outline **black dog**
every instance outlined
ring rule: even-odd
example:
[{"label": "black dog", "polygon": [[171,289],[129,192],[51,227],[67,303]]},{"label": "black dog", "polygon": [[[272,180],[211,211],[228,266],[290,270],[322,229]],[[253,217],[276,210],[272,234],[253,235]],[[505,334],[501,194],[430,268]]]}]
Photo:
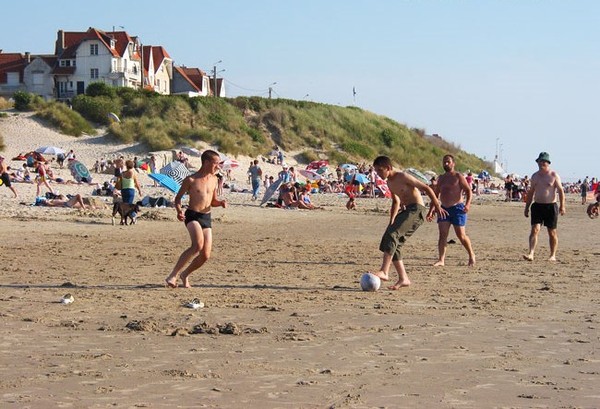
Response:
[{"label": "black dog", "polygon": [[140,208],[139,204],[131,204],[120,202],[113,204],[112,223],[114,226],[115,222],[115,217],[117,213],[121,216],[121,225],[128,225],[128,217],[130,220],[130,224],[132,225],[136,223],[136,214],[140,212]]}]

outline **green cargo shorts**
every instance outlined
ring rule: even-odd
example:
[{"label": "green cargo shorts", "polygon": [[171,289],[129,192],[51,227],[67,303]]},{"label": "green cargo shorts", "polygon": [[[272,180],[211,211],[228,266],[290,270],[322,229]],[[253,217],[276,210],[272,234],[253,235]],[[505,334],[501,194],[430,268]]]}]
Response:
[{"label": "green cargo shorts", "polygon": [[388,226],[382,238],[379,249],[383,252],[393,255],[393,261],[402,260],[400,249],[408,237],[409,237],[424,223],[427,212],[427,207],[415,203],[408,206],[396,216],[393,223]]}]

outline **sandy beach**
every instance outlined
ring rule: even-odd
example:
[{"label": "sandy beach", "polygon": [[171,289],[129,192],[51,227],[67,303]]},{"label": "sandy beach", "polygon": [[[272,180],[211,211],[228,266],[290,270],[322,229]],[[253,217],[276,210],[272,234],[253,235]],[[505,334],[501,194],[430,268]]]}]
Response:
[{"label": "sandy beach", "polygon": [[[380,267],[379,241],[389,219],[389,199],[359,199],[356,212],[344,209],[345,198],[334,194],[312,196],[322,210],[310,211],[261,208],[245,193],[225,193],[231,207],[213,209],[213,256],[203,268],[191,276],[192,289],[165,289],[163,282],[189,238],[173,209],[144,209],[135,226],[112,226],[109,209],[83,210],[29,206],[35,195],[35,185],[15,184],[20,196],[17,200],[7,188],[0,185],[0,264],[3,270],[0,281],[2,364],[0,368],[0,406],[10,408],[136,408],[565,408],[600,408],[599,305],[600,248],[594,234],[599,222],[588,218],[577,196],[568,196],[567,214],[559,219],[559,262],[546,262],[549,250],[546,232],[541,232],[536,261],[522,261],[530,228],[521,203],[506,203],[494,195],[475,197],[467,226],[477,257],[477,266],[467,268],[467,255],[460,244],[449,244],[446,267],[431,267],[437,257],[437,228],[434,222],[423,225],[405,246],[404,259],[413,286],[397,291],[362,292],[358,284],[362,272]],[[78,159],[90,167],[99,157],[146,155],[142,147],[117,144],[104,136],[69,137],[50,130],[27,114],[0,119],[0,131],[8,148],[0,154],[8,158],[46,144],[74,150]],[[91,194],[90,185],[59,185],[61,193]],[[245,170],[251,158],[237,158],[243,164],[234,175],[240,186],[247,187]],[[169,196],[164,188],[152,187],[150,179],[143,179],[143,194]],[[196,297],[206,305],[194,310],[183,305]],[[75,298],[72,304],[59,302],[67,292]],[[267,174],[276,174],[278,166],[263,165]]]}]

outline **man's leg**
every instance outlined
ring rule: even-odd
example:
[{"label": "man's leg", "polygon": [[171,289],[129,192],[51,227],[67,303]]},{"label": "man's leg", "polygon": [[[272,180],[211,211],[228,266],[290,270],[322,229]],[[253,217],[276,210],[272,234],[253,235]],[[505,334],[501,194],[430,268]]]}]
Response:
[{"label": "man's leg", "polygon": [[188,261],[193,257],[200,252],[204,244],[204,238],[201,226],[198,222],[192,221],[186,225],[191,241],[190,247],[182,252],[171,273],[166,279],[167,285],[173,288],[177,286],[177,278],[180,272]]},{"label": "man's leg", "polygon": [[203,244],[200,247],[200,251],[198,255],[194,258],[187,268],[182,271],[180,276],[182,280],[183,284],[185,288],[190,288],[191,286],[188,279],[189,275],[194,271],[198,269],[210,258],[212,247],[212,228],[202,229]]},{"label": "man's leg", "polygon": [[392,257],[391,253],[383,252],[383,258],[382,265],[379,271],[371,273],[377,276],[382,280],[384,281],[388,281],[389,279],[389,270],[392,263]]},{"label": "man's leg", "polygon": [[432,265],[437,266],[444,266],[445,261],[445,257],[447,242],[450,226],[450,222],[439,222],[438,225],[439,232],[438,245],[438,260]]},{"label": "man's leg", "polygon": [[469,260],[468,265],[473,267],[475,264],[475,255],[471,243],[470,239],[467,235],[465,226],[453,226],[457,237],[461,242],[467,251],[469,256]]},{"label": "man's leg", "polygon": [[534,257],[534,252],[537,245],[537,237],[541,227],[541,224],[535,224],[531,226],[531,231],[529,237],[529,252],[527,255],[523,255],[524,260],[533,261]]},{"label": "man's leg", "polygon": [[556,255],[558,243],[558,240],[557,229],[554,229],[548,228],[549,242],[550,250],[551,254],[549,260],[550,261],[556,261]]},{"label": "man's leg", "polygon": [[388,287],[392,290],[397,290],[403,287],[407,287],[411,285],[411,283],[408,277],[404,264],[402,260],[393,260],[394,267],[398,273],[399,279],[395,285]]}]

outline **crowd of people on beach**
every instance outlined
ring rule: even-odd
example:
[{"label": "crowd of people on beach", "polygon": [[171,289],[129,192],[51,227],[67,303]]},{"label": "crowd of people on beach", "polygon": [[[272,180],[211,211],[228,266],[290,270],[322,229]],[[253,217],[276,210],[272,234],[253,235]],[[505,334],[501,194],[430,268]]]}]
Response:
[{"label": "crowd of people on beach", "polygon": [[[448,238],[451,227],[468,254],[468,266],[476,266],[476,255],[466,231],[467,220],[473,197],[491,189],[504,189],[504,201],[520,201],[525,203],[524,216],[531,219],[528,252],[522,256],[524,260],[533,261],[541,227],[547,227],[550,249],[549,261],[556,261],[558,243],[557,218],[566,213],[565,192],[581,194],[582,205],[586,204],[591,192],[596,202],[589,205],[587,212],[592,219],[599,214],[600,186],[596,179],[587,177],[575,183],[563,185],[559,176],[552,168],[549,153],[541,152],[536,160],[539,169],[529,177],[518,178],[507,174],[504,179],[504,186],[481,173],[475,178],[471,172],[462,173],[455,170],[455,158],[449,154],[442,158],[443,173],[425,181],[408,172],[394,169],[390,157],[380,156],[371,164],[340,164],[330,171],[328,161],[322,160],[310,164],[303,170],[285,164],[283,152],[277,147],[263,162],[281,166],[281,170],[275,175],[264,174],[259,158],[252,161],[247,172],[249,189],[240,190],[251,194],[251,200],[257,200],[262,186],[266,193],[261,204],[286,209],[316,210],[320,208],[312,199],[312,194],[331,193],[348,196],[347,209],[356,210],[356,199],[362,197],[391,197],[390,220],[379,247],[384,257],[380,269],[371,273],[383,280],[389,280],[392,265],[398,274],[398,281],[389,288],[395,290],[411,285],[403,262],[401,249],[406,240],[426,221],[438,220],[438,257],[433,266],[445,267]],[[166,282],[169,287],[177,287],[180,278],[184,287],[190,287],[189,276],[209,259],[212,249],[212,228],[210,210],[214,206],[228,207],[227,201],[221,198],[227,182],[236,180],[224,171],[222,158],[216,151],[207,150],[202,153],[200,168],[184,179],[174,201],[178,219],[184,222],[191,239],[191,245],[182,252]],[[51,184],[62,183],[91,184],[91,178],[65,181],[55,177],[51,162],[38,157],[31,161],[24,155],[25,164],[17,170],[10,169],[4,158],[0,156],[0,172],[3,183],[17,196],[13,183],[36,183],[35,205],[86,209],[85,199],[80,195],[64,196],[57,193]],[[156,158],[152,155],[146,160],[120,158],[110,161],[101,158],[92,166],[95,173],[108,173],[109,179],[95,185],[95,195],[113,196],[113,200],[133,205],[136,195],[142,196],[142,186],[138,172],[157,171]],[[73,150],[56,164],[62,169],[65,161],[76,160]],[[189,168],[190,161],[180,152],[174,159]],[[188,195],[188,204],[184,207],[181,201],[184,195]],[[232,192],[240,191],[231,183]],[[428,208],[422,197],[428,197]],[[272,201],[268,200],[268,194],[274,195]],[[48,192],[41,196],[44,187]]]}]

